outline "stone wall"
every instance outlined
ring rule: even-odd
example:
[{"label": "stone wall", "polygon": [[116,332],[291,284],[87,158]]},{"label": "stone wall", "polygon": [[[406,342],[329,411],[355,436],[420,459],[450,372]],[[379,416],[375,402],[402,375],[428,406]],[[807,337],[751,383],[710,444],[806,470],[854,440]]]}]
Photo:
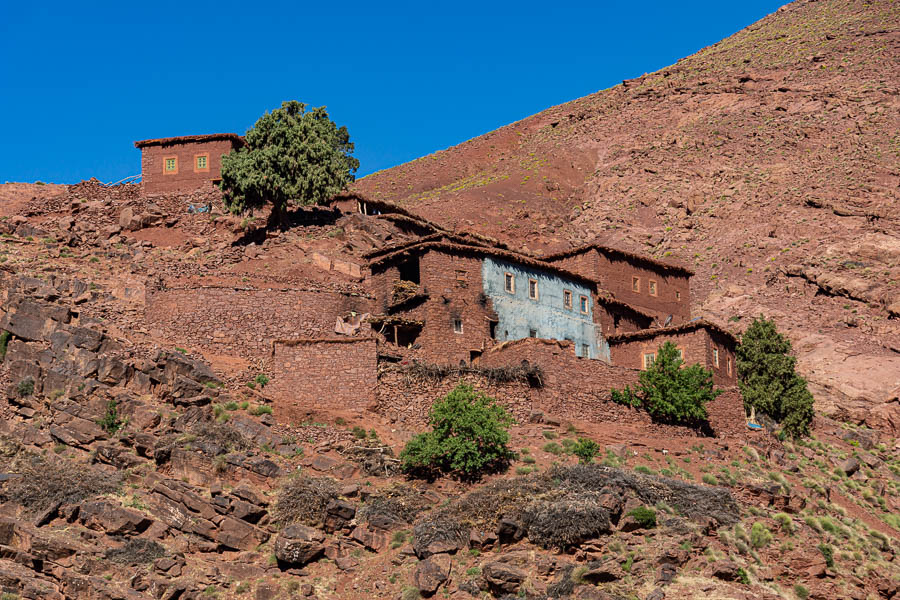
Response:
[{"label": "stone wall", "polygon": [[244,289],[220,286],[207,287],[148,290],[146,304],[146,323],[155,335],[165,339],[173,344],[216,354],[236,355],[246,358],[258,358],[270,355],[273,339],[333,337],[336,318],[352,311],[363,313],[370,311],[370,300],[366,297],[333,291],[308,289]]},{"label": "stone wall", "polygon": [[375,406],[376,374],[376,342],[374,338],[331,338],[318,339],[280,340],[273,343],[272,355],[266,368],[271,380],[264,390],[274,399],[275,418],[282,423],[301,423],[310,411],[362,411]]},{"label": "stone wall", "polygon": [[[215,140],[213,141],[184,143],[161,146],[156,145],[142,147],[141,168],[144,194],[156,194],[174,192],[188,192],[205,187],[211,187],[213,181],[220,179],[222,156],[231,152],[235,143],[230,140]],[[164,172],[165,158],[176,157],[176,172]],[[200,155],[207,156],[207,170],[196,170],[196,158]]]}]

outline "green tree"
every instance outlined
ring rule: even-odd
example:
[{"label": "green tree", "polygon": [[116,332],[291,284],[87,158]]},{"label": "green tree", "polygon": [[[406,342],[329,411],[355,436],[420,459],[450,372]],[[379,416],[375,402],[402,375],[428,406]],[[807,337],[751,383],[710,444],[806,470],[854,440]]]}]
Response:
[{"label": "green tree", "polygon": [[354,181],[354,174],[360,162],[351,156],[354,148],[346,127],[338,127],[329,117],[324,107],[307,109],[305,104],[295,101],[286,101],[281,107],[263,115],[245,135],[246,146],[235,150],[222,158],[221,176],[224,204],[231,213],[240,213],[260,207],[268,202],[272,204],[272,221],[283,223],[287,207],[291,204],[304,205],[322,204]]},{"label": "green tree", "polygon": [[516,454],[508,448],[509,438],[508,429],[515,421],[505,408],[496,404],[493,399],[464,384],[460,384],[444,397],[433,404],[428,421],[433,431],[417,435],[409,441],[400,455],[403,471],[412,475],[432,477],[440,473],[451,473],[467,479],[476,478],[483,473],[505,467]]},{"label": "green tree", "polygon": [[706,403],[714,399],[722,392],[713,388],[712,372],[697,364],[684,367],[677,347],[670,342],[665,342],[659,349],[652,366],[640,374],[639,383],[633,391],[628,385],[623,392],[612,390],[613,401],[637,407],[643,406],[653,418],[662,421],[698,425],[707,420]]},{"label": "green tree", "polygon": [[579,462],[583,464],[590,464],[599,452],[600,448],[599,444],[588,438],[578,438],[577,442],[573,448],[572,453],[579,458]]},{"label": "green tree", "polygon": [[791,354],[791,342],[777,331],[774,321],[761,317],[754,320],[743,335],[736,357],[740,388],[746,410],[754,409],[766,414],[780,423],[783,431],[794,437],[801,437],[808,434],[813,415],[813,395],[808,391],[806,381],[795,372],[796,359]]}]

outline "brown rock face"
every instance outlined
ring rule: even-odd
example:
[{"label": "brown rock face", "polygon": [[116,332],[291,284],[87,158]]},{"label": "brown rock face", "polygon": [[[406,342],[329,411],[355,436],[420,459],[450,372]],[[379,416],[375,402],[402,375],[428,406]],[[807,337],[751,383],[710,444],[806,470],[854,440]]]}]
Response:
[{"label": "brown rock face", "polygon": [[485,564],[483,567],[482,573],[485,579],[494,591],[500,593],[517,593],[522,584],[527,578],[527,572],[522,569],[500,561],[496,561]]},{"label": "brown rock face", "polygon": [[324,554],[325,548],[323,543],[326,537],[320,530],[298,524],[287,526],[278,536],[275,543],[275,555],[278,560],[289,565],[303,566]]},{"label": "brown rock face", "polygon": [[449,555],[445,554],[437,554],[419,562],[416,567],[413,577],[414,584],[421,593],[427,596],[435,593],[440,586],[449,578],[451,567],[451,559]]}]

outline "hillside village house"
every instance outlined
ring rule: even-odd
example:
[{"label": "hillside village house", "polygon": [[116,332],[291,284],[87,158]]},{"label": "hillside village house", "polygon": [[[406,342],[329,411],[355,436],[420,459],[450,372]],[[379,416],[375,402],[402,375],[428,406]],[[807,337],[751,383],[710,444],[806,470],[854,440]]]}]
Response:
[{"label": "hillside village house", "polygon": [[141,167],[144,194],[153,194],[177,192],[188,193],[218,183],[220,179],[222,156],[245,144],[243,138],[235,133],[219,133],[143,140],[134,142],[135,147],[142,150]]}]

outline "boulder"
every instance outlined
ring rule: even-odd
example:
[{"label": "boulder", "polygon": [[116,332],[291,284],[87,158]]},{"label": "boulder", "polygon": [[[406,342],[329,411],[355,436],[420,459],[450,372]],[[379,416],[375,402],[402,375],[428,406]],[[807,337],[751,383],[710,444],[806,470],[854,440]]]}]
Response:
[{"label": "boulder", "polygon": [[413,574],[413,582],[416,588],[425,596],[429,596],[435,593],[442,584],[448,580],[451,568],[451,559],[449,555],[445,554],[436,554],[418,563]]},{"label": "boulder", "polygon": [[860,466],[859,460],[854,457],[850,457],[837,465],[840,470],[844,472],[846,476],[851,476],[859,470]]},{"label": "boulder", "polygon": [[736,581],[740,578],[739,567],[737,564],[729,560],[720,560],[713,563],[711,569],[711,575],[716,578],[726,581]]},{"label": "boulder", "polygon": [[237,550],[251,550],[268,540],[269,534],[262,530],[244,521],[228,516],[226,516],[219,524],[215,539],[220,545]]},{"label": "boulder", "polygon": [[527,572],[522,569],[498,560],[499,561],[489,562],[482,567],[482,573],[486,581],[492,590],[496,593],[509,593],[513,594],[517,593],[524,582],[527,578]]},{"label": "boulder", "polygon": [[110,535],[122,535],[139,533],[147,529],[153,521],[142,514],[133,510],[126,509],[119,505],[107,500],[83,503],[80,508],[79,518],[86,528],[103,531]]},{"label": "boulder", "polygon": [[325,550],[324,543],[325,535],[319,530],[299,524],[295,524],[287,527],[278,534],[274,548],[276,557],[280,562],[290,565],[303,566],[323,555]]}]

